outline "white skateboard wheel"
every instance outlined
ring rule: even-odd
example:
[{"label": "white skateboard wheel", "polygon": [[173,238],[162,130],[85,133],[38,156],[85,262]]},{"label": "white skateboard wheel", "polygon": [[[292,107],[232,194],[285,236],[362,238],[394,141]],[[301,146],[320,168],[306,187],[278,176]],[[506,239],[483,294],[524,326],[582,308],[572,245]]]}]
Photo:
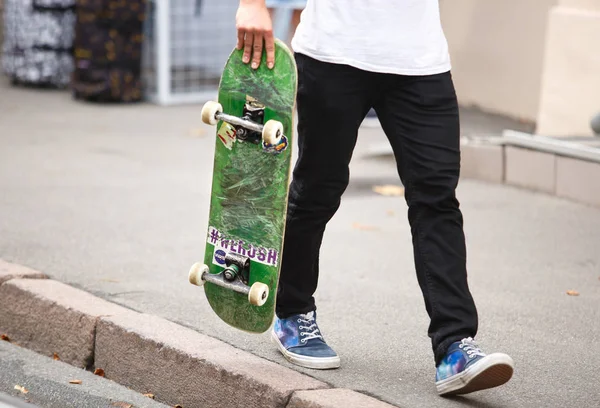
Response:
[{"label": "white skateboard wheel", "polygon": [[283,133],[283,125],[281,122],[274,120],[268,120],[263,128],[262,137],[264,142],[270,145],[277,145],[281,140]]},{"label": "white skateboard wheel", "polygon": [[268,285],[260,282],[255,282],[251,287],[248,296],[249,303],[256,306],[263,306],[268,298],[269,293],[269,289]]},{"label": "white skateboard wheel", "polygon": [[195,263],[191,268],[189,272],[188,278],[190,283],[197,286],[203,286],[205,282],[202,276],[206,273],[209,273],[209,268],[205,264],[199,263]]},{"label": "white skateboard wheel", "polygon": [[218,119],[215,117],[217,113],[222,113],[223,109],[221,104],[213,101],[210,101],[205,103],[202,109],[201,116],[202,122],[209,125],[215,125],[218,123]]}]

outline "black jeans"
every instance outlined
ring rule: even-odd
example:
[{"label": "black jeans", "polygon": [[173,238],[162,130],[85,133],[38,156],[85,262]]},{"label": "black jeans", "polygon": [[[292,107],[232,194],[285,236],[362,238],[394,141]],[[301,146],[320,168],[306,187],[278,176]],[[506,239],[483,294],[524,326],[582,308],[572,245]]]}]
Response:
[{"label": "black jeans", "polygon": [[349,182],[349,165],[356,141],[359,127],[369,110],[374,108],[393,149],[400,178],[404,185],[418,281],[424,297],[426,309],[431,319],[428,333],[431,339],[436,363],[440,361],[450,344],[465,337],[475,337],[478,324],[477,311],[467,284],[465,236],[463,230],[463,219],[455,193],[460,172],[459,117],[457,100],[450,72],[425,76],[406,76],[368,72],[349,66],[321,62],[301,54],[296,54],[299,78],[297,105],[298,109],[298,139],[299,153],[290,189],[286,230],[277,303],[277,315],[282,318],[316,309],[313,295],[317,287],[319,268],[319,252],[326,225],[339,207],[341,198]]}]

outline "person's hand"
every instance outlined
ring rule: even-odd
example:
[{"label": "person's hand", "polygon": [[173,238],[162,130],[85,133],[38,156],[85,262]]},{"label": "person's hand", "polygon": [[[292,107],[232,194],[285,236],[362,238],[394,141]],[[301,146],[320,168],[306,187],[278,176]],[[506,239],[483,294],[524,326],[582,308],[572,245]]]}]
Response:
[{"label": "person's hand", "polygon": [[244,64],[252,61],[251,65],[253,69],[257,69],[260,65],[263,48],[263,41],[267,56],[267,65],[269,69],[273,68],[275,60],[275,47],[272,26],[272,22],[264,0],[240,0],[240,4],[236,16],[236,22],[238,37],[236,49],[240,50],[244,48],[243,59]]}]

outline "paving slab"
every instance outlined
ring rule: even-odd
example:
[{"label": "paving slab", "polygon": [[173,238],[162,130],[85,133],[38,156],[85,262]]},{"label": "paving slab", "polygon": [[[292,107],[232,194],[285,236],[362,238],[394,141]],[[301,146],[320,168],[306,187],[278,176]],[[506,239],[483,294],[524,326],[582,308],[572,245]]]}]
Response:
[{"label": "paving slab", "polygon": [[540,152],[533,150],[510,146],[505,146],[505,177],[506,183],[517,186],[527,188],[532,190],[554,194],[556,190],[556,156],[553,154]]},{"label": "paving slab", "polygon": [[393,406],[370,397],[351,390],[343,389],[329,389],[325,390],[303,391],[294,393],[286,408],[393,408]]},{"label": "paving slab", "polygon": [[565,197],[583,203],[600,207],[600,164],[564,157],[557,157],[556,170],[556,194],[561,197]]},{"label": "paving slab", "polygon": [[461,177],[491,182],[500,183],[504,183],[505,167],[504,147],[499,145],[493,145],[468,143],[461,146]]}]

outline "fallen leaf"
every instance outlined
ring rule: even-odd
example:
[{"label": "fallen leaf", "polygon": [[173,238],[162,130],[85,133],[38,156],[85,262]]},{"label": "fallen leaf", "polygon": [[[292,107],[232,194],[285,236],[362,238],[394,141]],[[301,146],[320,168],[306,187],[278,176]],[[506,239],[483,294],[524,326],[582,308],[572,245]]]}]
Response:
[{"label": "fallen leaf", "polygon": [[10,338],[7,335],[3,334],[1,335],[0,336],[0,340],[1,340],[5,341],[10,342]]},{"label": "fallen leaf", "polygon": [[361,223],[353,223],[352,227],[355,229],[367,231],[371,231],[378,230],[378,228],[374,226],[359,224]]},{"label": "fallen leaf", "polygon": [[578,292],[574,290],[569,290],[565,293],[567,293],[567,295],[572,296],[579,296],[579,292]]},{"label": "fallen leaf", "polygon": [[146,393],[148,394],[144,394],[144,396],[149,398],[154,399],[155,397],[155,395],[150,393]]},{"label": "fallen leaf", "polygon": [[80,384],[83,382],[80,380],[70,380],[69,383],[72,384]]},{"label": "fallen leaf", "polygon": [[60,359],[59,355],[57,353],[53,353],[53,358],[55,361],[59,361]]},{"label": "fallen leaf", "polygon": [[24,387],[19,385],[15,385],[14,388],[15,389],[25,394],[29,393],[28,392],[28,390]]},{"label": "fallen leaf", "polygon": [[124,402],[114,402],[110,405],[120,408],[132,408],[133,406],[134,405]]},{"label": "fallen leaf", "polygon": [[100,368],[96,368],[94,372],[95,375],[103,377],[105,376],[104,370]]},{"label": "fallen leaf", "polygon": [[199,128],[195,129],[191,129],[190,131],[190,135],[196,137],[200,137],[204,136],[205,132],[203,129]]},{"label": "fallen leaf", "polygon": [[381,195],[388,196],[400,196],[404,195],[404,188],[400,186],[392,185],[384,185],[382,186],[375,186],[373,187],[373,191]]}]

